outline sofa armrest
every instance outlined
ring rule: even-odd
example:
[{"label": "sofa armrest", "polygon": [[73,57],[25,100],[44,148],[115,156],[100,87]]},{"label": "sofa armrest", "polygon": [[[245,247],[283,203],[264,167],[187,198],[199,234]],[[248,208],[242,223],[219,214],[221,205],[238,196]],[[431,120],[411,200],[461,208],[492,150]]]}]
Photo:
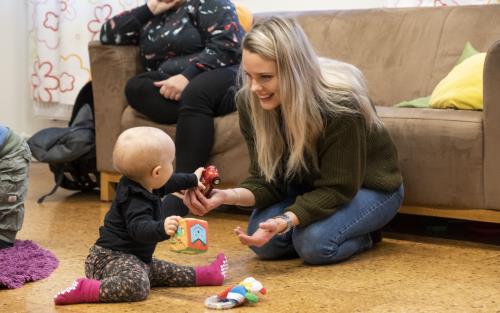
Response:
[{"label": "sofa armrest", "polygon": [[89,51],[93,90],[95,113],[96,141],[97,159],[97,170],[102,171],[115,172],[112,165],[112,153],[115,142],[121,131],[121,122],[122,114],[127,104],[124,92],[125,85],[129,78],[143,71],[139,58],[138,50],[138,46],[124,46],[102,45],[100,42],[94,41],[89,43]]},{"label": "sofa armrest", "polygon": [[499,190],[500,182],[500,41],[496,41],[488,50],[484,66],[483,81],[484,120],[484,179],[485,201],[485,207],[489,209],[495,209],[500,210],[500,194]]}]

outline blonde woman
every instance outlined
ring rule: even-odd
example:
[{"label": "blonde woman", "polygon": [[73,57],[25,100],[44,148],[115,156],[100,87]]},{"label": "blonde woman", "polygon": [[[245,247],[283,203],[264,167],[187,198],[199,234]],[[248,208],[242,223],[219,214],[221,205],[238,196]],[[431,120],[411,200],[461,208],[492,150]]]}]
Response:
[{"label": "blonde woman", "polygon": [[293,20],[274,17],[257,22],[242,41],[242,63],[243,85],[238,94],[237,101],[241,130],[247,142],[251,159],[250,176],[236,189],[214,190],[207,199],[198,191],[187,192],[184,202],[194,214],[203,215],[223,203],[254,208],[248,227],[248,235],[239,227],[234,231],[244,245],[249,245],[261,259],[279,259],[299,256],[308,264],[328,264],[342,261],[373,246],[381,239],[379,230],[395,216],[403,200],[403,187],[395,146],[370,102],[361,73],[354,66],[334,61],[319,60],[299,25]]}]

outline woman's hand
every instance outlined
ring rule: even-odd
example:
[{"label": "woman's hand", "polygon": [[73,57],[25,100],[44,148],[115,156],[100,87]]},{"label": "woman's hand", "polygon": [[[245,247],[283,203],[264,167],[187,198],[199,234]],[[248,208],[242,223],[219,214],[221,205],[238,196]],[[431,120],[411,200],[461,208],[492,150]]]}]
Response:
[{"label": "woman's hand", "polygon": [[239,226],[233,231],[238,237],[240,241],[243,245],[260,247],[266,244],[270,240],[278,233],[286,228],[286,221],[284,225],[279,221],[284,221],[281,219],[269,219],[259,224],[259,228],[251,235],[246,234]]},{"label": "woman's hand", "polygon": [[147,5],[150,10],[153,14],[154,15],[158,15],[167,11],[172,8],[173,8],[177,7],[181,2],[182,4],[182,0],[148,0]]},{"label": "woman's hand", "polygon": [[181,98],[182,93],[185,87],[189,84],[189,80],[182,74],[178,74],[171,77],[167,79],[162,81],[154,82],[155,86],[160,88],[159,91],[165,98],[172,100],[179,101]]},{"label": "woman's hand", "polygon": [[211,192],[208,198],[203,194],[199,188],[191,188],[185,193],[183,202],[190,210],[193,215],[202,216],[206,214],[215,208],[223,204],[226,199],[227,195],[224,190],[214,189]]}]

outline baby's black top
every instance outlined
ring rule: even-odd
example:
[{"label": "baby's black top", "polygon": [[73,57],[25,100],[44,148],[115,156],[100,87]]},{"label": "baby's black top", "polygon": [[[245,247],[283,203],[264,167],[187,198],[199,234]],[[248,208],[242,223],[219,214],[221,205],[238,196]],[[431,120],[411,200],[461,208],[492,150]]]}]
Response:
[{"label": "baby's black top", "polygon": [[161,199],[166,194],[197,186],[198,182],[197,178],[195,174],[189,174],[175,173],[170,179],[162,188],[153,190],[152,194],[138,183],[126,177],[122,177],[117,187],[116,197],[105,217],[104,225],[99,228],[100,236],[96,242],[96,245],[113,250],[133,254],[146,263],[150,263],[157,243],[169,238],[164,229],[164,223],[166,216],[162,210]]}]

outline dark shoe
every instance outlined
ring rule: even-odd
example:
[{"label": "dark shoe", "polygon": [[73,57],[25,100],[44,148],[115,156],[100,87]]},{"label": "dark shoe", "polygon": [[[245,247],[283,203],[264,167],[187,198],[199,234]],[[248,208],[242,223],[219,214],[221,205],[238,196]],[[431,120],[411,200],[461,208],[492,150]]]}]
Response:
[{"label": "dark shoe", "polygon": [[370,232],[369,235],[372,241],[372,245],[374,245],[382,241],[382,231],[380,230],[375,230],[377,231]]}]

